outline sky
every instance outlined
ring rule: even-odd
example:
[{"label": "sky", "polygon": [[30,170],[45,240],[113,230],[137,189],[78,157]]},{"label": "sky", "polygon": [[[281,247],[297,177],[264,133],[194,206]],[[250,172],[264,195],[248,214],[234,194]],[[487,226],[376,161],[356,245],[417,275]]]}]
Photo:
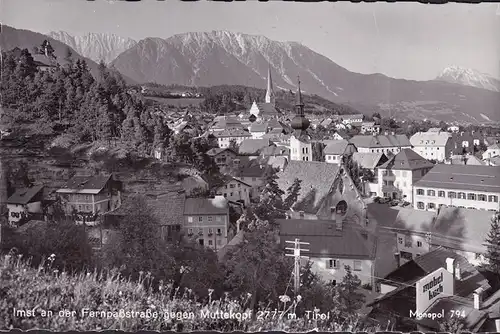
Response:
[{"label": "sky", "polygon": [[416,3],[372,3],[328,2],[308,3],[272,1],[266,3],[253,1],[227,3],[206,1],[192,2],[144,0],[140,2],[65,0],[0,0],[0,21],[4,24],[43,33],[62,30],[74,35],[81,35],[91,32],[110,33],[139,40],[148,37],[158,37],[165,38],[178,33],[221,30],[266,36],[274,40],[299,42],[351,71],[362,73],[380,73],[396,78],[419,80],[433,79],[446,67],[454,65],[474,69],[500,78],[500,5],[492,3],[428,5]]}]

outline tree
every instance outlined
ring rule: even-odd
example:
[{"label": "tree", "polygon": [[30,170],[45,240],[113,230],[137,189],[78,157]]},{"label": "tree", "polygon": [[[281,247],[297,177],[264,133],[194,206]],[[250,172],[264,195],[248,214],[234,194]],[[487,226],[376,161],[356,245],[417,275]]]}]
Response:
[{"label": "tree", "polygon": [[284,201],[283,202],[285,211],[291,209],[296,202],[300,193],[302,180],[295,178],[292,185],[287,189],[287,195]]},{"label": "tree", "polygon": [[492,218],[489,232],[486,239],[487,247],[487,252],[485,256],[487,260],[486,269],[490,270],[490,271],[500,275],[500,212],[497,212]]},{"label": "tree", "polygon": [[54,50],[49,41],[48,40],[44,40],[41,45],[40,49],[39,50],[40,54],[42,54],[49,58],[56,58],[54,54]]},{"label": "tree", "polygon": [[287,285],[283,282],[289,282],[293,266],[289,260],[284,254],[283,250],[276,242],[277,233],[266,227],[245,233],[243,242],[231,249],[225,256],[223,266],[225,274],[225,287],[226,291],[231,291],[236,295],[247,293],[251,293],[250,309],[255,310],[260,301],[277,300],[279,295],[282,295],[286,291]]},{"label": "tree", "polygon": [[283,201],[284,191],[280,189],[276,181],[278,177],[276,171],[273,169],[269,169],[267,173],[264,182],[265,186],[260,196],[260,201],[254,208],[255,215],[261,219],[269,221],[272,225],[276,221],[274,220],[286,217],[286,213]]},{"label": "tree", "polygon": [[365,296],[360,292],[361,286],[361,280],[356,276],[358,275],[353,275],[351,268],[349,266],[345,266],[345,275],[339,285],[336,286],[337,298],[340,306],[338,312],[339,317],[343,320],[348,322],[357,318],[359,309],[364,305],[365,300]]}]

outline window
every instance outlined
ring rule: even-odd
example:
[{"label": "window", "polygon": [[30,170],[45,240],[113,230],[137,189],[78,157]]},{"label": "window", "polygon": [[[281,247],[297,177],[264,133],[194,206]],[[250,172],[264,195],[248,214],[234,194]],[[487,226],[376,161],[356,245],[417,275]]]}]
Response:
[{"label": "window", "polygon": [[188,230],[188,235],[192,235],[193,234],[193,230],[194,229],[190,228]]},{"label": "window", "polygon": [[488,195],[488,201],[491,202],[498,202],[498,197],[494,195],[490,195],[489,197]]},{"label": "window", "polygon": [[417,202],[417,208],[423,210],[425,206],[423,202]]},{"label": "window", "polygon": [[233,196],[233,192],[232,193],[231,191],[230,196]]},{"label": "window", "polygon": [[481,201],[482,201],[486,202],[487,200],[487,196],[483,194],[479,194],[478,196],[478,200]]},{"label": "window", "polygon": [[213,245],[213,241],[212,240],[208,240],[208,245],[211,246]]},{"label": "window", "polygon": [[445,191],[438,191],[438,197],[445,197]]},{"label": "window", "polygon": [[340,263],[338,262],[341,262],[335,259],[330,259],[328,260],[327,261],[327,268],[332,269],[334,269],[339,268]]},{"label": "window", "polygon": [[198,230],[198,234],[201,235],[203,234],[203,228],[199,228]]},{"label": "window", "polygon": [[476,200],[476,194],[472,193],[468,193],[467,195],[467,199],[470,200]]},{"label": "window", "polygon": [[417,241],[417,247],[422,247],[422,242],[421,241]]},{"label": "window", "polygon": [[464,192],[459,192],[458,195],[458,199],[465,199],[466,197],[464,196],[466,196]]},{"label": "window", "polygon": [[427,192],[427,196],[435,196],[435,191],[433,190],[428,190]]},{"label": "window", "polygon": [[193,223],[193,217],[192,216],[188,216],[187,220],[188,222],[189,223]]},{"label": "window", "polygon": [[403,244],[403,238],[401,237],[396,238],[398,239],[398,243],[401,244]]},{"label": "window", "polygon": [[235,185],[234,184],[230,184],[230,188],[235,188]]},{"label": "window", "polygon": [[448,198],[456,198],[457,196],[457,194],[455,192],[451,191],[449,192],[448,193]]},{"label": "window", "polygon": [[417,195],[424,195],[424,190],[422,189],[417,189]]},{"label": "window", "polygon": [[208,229],[208,233],[209,235],[213,234],[213,229],[211,228]]},{"label": "window", "polygon": [[213,218],[212,216],[208,216],[208,221],[211,222]]},{"label": "window", "polygon": [[436,207],[435,203],[428,203],[428,209],[435,209]]},{"label": "window", "polygon": [[203,222],[203,217],[201,216],[199,216],[198,220],[200,221],[198,222]]},{"label": "window", "polygon": [[200,245],[204,245],[204,239],[199,239],[198,241]]},{"label": "window", "polygon": [[356,271],[361,271],[362,266],[362,262],[358,260],[354,260],[353,266],[353,270]]},{"label": "window", "polygon": [[221,235],[222,233],[220,228],[218,228],[217,231],[217,235]]},{"label": "window", "polygon": [[227,193],[224,193],[224,197],[226,198],[227,197]]}]

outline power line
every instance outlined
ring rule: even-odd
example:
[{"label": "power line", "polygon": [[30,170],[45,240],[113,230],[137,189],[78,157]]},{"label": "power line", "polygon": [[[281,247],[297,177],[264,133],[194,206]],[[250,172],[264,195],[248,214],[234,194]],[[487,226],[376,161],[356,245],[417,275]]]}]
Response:
[{"label": "power line", "polygon": [[306,252],[310,250],[306,249],[302,249],[300,245],[309,245],[310,243],[305,242],[301,242],[297,237],[294,241],[285,241],[286,243],[290,243],[294,245],[294,248],[287,247],[286,250],[291,250],[294,252],[291,254],[284,254],[287,256],[293,256],[295,261],[294,262],[294,291],[296,296],[299,295],[300,285],[300,267],[301,263],[300,262],[301,258],[309,258],[309,257],[301,255],[301,252]]}]

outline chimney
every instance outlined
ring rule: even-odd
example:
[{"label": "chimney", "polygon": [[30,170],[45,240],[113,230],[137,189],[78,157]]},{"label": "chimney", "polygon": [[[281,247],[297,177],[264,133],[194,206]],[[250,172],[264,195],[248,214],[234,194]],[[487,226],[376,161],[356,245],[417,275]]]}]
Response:
[{"label": "chimney", "polygon": [[[474,299],[474,309],[479,310],[480,310],[482,302],[483,288],[480,287],[474,291],[473,297]],[[497,326],[497,321],[499,320],[496,320],[495,323]],[[497,328],[498,330],[498,327]]]},{"label": "chimney", "polygon": [[400,254],[401,253],[398,252],[394,253],[394,256],[396,260],[397,266],[399,267],[401,266],[400,259]]},{"label": "chimney", "polygon": [[451,258],[447,258],[446,261],[446,268],[448,272],[449,272],[455,276],[455,269],[454,262],[455,264],[455,259]]},{"label": "chimney", "polygon": [[459,264],[457,261],[455,268],[455,277],[457,280],[461,280],[462,279],[461,276],[461,269]]}]

